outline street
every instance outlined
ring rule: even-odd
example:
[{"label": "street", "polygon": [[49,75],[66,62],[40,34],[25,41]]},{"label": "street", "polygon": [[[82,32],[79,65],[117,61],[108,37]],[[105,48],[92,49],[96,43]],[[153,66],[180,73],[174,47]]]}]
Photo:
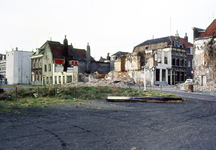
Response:
[{"label": "street", "polygon": [[188,98],[184,103],[138,103],[116,102],[108,102],[105,100],[98,100],[79,103],[72,103],[69,105],[51,105],[46,108],[29,108],[22,110],[21,114],[16,114],[10,115],[4,114],[0,114],[0,149],[15,149],[19,150],[40,149],[66,149],[85,150],[90,149],[94,150],[99,149],[121,149],[125,150],[136,149],[143,149],[147,150],[158,149],[170,150],[183,149],[216,149],[216,103],[211,101],[206,101]]}]

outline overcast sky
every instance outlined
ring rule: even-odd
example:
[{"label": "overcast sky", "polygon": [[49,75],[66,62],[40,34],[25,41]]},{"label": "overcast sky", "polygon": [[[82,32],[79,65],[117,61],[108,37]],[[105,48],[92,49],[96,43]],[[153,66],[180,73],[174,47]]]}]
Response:
[{"label": "overcast sky", "polygon": [[216,16],[216,1],[214,0],[157,0],[94,0],[0,0],[0,53],[6,54],[5,53],[17,47],[21,50],[31,51],[43,45],[48,40],[58,41],[62,43],[65,35],[67,35],[68,43],[72,43],[75,48],[86,49],[87,43],[89,43],[91,50],[91,55],[97,60],[101,57],[106,57],[108,52],[111,55],[118,51],[132,52],[134,46],[152,38],[152,37],[157,38],[168,36],[171,34],[175,35],[177,29],[181,38],[187,33],[189,38],[189,42],[193,43],[193,38],[192,27],[207,28]]}]

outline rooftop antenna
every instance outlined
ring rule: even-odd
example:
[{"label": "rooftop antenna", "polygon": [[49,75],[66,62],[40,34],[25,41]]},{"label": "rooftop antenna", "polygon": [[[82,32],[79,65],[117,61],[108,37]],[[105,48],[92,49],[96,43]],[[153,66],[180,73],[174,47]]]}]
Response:
[{"label": "rooftop antenna", "polygon": [[214,12],[213,10],[213,16],[208,18],[213,18],[214,20]]},{"label": "rooftop antenna", "polygon": [[171,16],[170,18],[170,37],[171,35]]}]

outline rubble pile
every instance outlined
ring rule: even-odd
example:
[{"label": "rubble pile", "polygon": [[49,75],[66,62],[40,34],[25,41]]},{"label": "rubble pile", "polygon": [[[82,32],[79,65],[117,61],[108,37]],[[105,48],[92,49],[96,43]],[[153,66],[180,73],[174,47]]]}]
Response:
[{"label": "rubble pile", "polygon": [[179,84],[177,85],[180,90],[188,90],[188,86],[189,84],[193,84],[193,89],[194,91],[209,92],[216,92],[216,84],[212,82],[211,82],[209,83],[208,83],[202,86],[198,84],[189,83],[185,83]]},{"label": "rubble pile", "polygon": [[91,74],[83,74],[82,79],[84,80],[81,82],[68,83],[62,86],[67,87],[73,87],[90,86],[114,86],[124,88],[128,88],[130,86],[135,84],[134,79],[130,78],[128,74],[126,73],[119,73],[115,71],[112,71],[107,74],[103,75],[96,72]]}]

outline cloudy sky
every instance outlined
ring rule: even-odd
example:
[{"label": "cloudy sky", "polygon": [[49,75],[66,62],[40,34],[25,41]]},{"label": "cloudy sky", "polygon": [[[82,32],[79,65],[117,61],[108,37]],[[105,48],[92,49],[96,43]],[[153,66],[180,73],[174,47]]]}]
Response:
[{"label": "cloudy sky", "polygon": [[87,43],[89,43],[91,50],[91,54],[97,61],[101,56],[106,57],[107,53],[113,54],[118,51],[132,52],[134,46],[152,38],[152,37],[157,38],[173,35],[178,31],[180,36],[183,38],[186,32],[189,38],[189,42],[193,43],[192,27],[207,28],[216,16],[216,1],[214,0],[157,0],[94,0],[30,0],[0,0],[0,53],[5,53],[17,47],[21,50],[31,51],[43,45],[48,40],[58,41],[62,43],[65,35],[67,35],[68,43],[72,43],[75,48],[86,49]]}]

